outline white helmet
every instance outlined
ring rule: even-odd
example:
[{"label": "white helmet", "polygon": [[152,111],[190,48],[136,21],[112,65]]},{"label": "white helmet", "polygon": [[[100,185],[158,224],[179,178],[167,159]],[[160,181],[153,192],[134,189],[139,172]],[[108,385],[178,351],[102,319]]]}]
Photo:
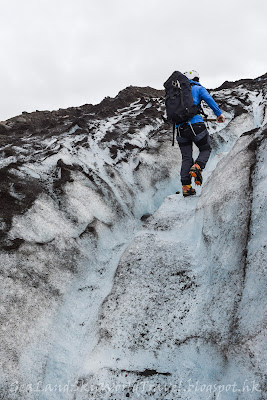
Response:
[{"label": "white helmet", "polygon": [[184,72],[184,74],[188,79],[195,80],[193,79],[198,78],[198,81],[200,77],[198,72],[194,70],[189,70],[191,71]]}]

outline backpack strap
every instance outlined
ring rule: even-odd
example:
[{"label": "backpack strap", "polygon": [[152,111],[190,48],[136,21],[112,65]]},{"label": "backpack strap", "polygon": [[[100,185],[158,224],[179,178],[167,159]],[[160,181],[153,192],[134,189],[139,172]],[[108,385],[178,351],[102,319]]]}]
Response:
[{"label": "backpack strap", "polygon": [[175,128],[176,124],[174,122],[173,124],[173,135],[172,146],[174,146],[175,140]]}]

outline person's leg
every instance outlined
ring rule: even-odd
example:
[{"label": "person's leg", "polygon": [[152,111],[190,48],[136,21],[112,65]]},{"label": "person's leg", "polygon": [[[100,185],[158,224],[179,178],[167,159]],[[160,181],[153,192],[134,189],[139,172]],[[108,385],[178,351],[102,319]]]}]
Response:
[{"label": "person's leg", "polygon": [[190,185],[191,183],[190,169],[194,163],[192,155],[192,140],[188,138],[182,137],[177,137],[177,139],[180,149],[182,155],[182,159],[181,172],[180,171],[181,177],[181,181],[182,185]]},{"label": "person's leg", "polygon": [[194,143],[195,143],[199,150],[199,155],[195,161],[196,165],[197,163],[201,168],[202,171],[204,169],[209,158],[211,152],[210,137],[207,129],[205,128],[202,132],[198,133],[197,134],[193,139]]},{"label": "person's leg", "polygon": [[204,123],[198,123],[190,125],[191,131],[193,136],[192,137],[193,142],[195,143],[199,150],[199,154],[195,162],[190,169],[190,174],[194,179],[196,185],[202,185],[202,175],[201,171],[204,169],[209,158],[211,150],[210,142],[210,138],[208,132]]}]

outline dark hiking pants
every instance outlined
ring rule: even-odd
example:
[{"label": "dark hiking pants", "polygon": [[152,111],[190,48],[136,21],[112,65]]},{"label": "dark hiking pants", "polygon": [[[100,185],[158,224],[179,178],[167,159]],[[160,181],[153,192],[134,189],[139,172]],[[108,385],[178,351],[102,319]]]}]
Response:
[{"label": "dark hiking pants", "polygon": [[[181,179],[182,185],[187,185],[191,184],[190,168],[196,163],[203,169],[204,169],[211,153],[210,138],[208,131],[204,123],[196,123],[191,125],[185,124],[178,128],[177,129],[177,140],[181,151],[182,157],[181,175]],[[193,146],[193,142],[195,143],[199,150],[198,158],[194,161],[192,156]]]}]

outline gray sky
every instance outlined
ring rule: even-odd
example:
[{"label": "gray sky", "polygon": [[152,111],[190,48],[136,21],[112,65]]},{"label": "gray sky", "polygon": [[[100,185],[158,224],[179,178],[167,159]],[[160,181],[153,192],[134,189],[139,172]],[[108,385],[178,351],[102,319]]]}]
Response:
[{"label": "gray sky", "polygon": [[106,96],[114,97],[119,91],[129,85],[150,86],[161,89],[164,82],[174,70],[195,69],[199,71],[202,85],[210,88],[219,86],[226,80],[236,80],[242,78],[254,78],[267,72],[267,31],[266,26],[267,0],[226,0],[217,2],[210,0],[195,1],[161,0],[0,0],[0,41],[1,51],[0,74],[1,101],[0,110],[0,120],[4,120],[25,111],[48,110],[99,102]]}]

